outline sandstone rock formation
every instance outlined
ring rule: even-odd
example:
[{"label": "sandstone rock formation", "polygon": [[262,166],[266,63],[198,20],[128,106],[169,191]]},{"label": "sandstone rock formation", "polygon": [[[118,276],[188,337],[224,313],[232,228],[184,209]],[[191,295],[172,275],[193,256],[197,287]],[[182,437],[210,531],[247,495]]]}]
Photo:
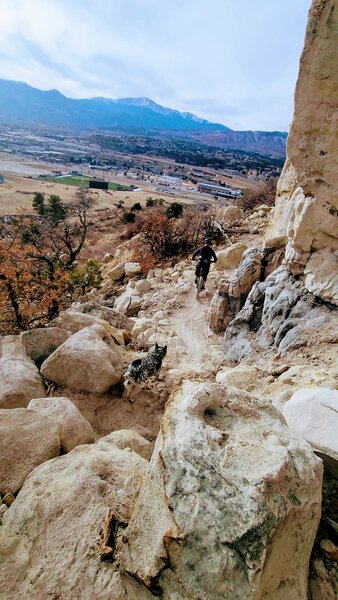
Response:
[{"label": "sandstone rock formation", "polygon": [[122,359],[118,348],[105,328],[97,324],[85,328],[73,335],[52,354],[41,366],[41,373],[48,379],[60,385],[77,390],[82,390],[101,394],[121,380],[123,373]]},{"label": "sandstone rock formation", "polygon": [[289,430],[277,411],[267,402],[257,400],[242,391],[216,384],[187,385],[169,402],[147,476],[123,539],[121,566],[147,588],[163,598],[199,598],[236,600],[263,599],[306,600],[309,557],[320,516],[322,465],[309,446]]},{"label": "sandstone rock formation", "polygon": [[0,408],[13,408],[26,407],[32,398],[45,395],[45,389],[38,370],[32,360],[27,356],[20,336],[5,336],[1,341],[0,376]]},{"label": "sandstone rock formation", "polygon": [[148,465],[146,460],[128,448],[122,450],[106,438],[90,445],[76,448],[70,453],[41,465],[30,474],[13,505],[5,514],[0,532],[0,549],[1,559],[0,568],[1,594],[3,598],[10,598],[38,600],[59,596],[71,600],[98,598],[105,600],[127,598],[132,600],[143,597],[133,592],[127,595],[121,586],[119,574],[114,561],[117,544],[129,519]]},{"label": "sandstone rock formation", "polygon": [[60,425],[60,441],[62,450],[66,453],[71,451],[75,447],[82,444],[86,444],[94,442],[94,433],[91,425],[81,414],[74,404],[68,398],[62,397],[47,397],[30,400],[28,408],[38,413],[41,417],[45,416],[54,420]]},{"label": "sandstone rock formation", "polygon": [[75,310],[69,310],[64,312],[61,316],[54,320],[53,324],[57,323],[66,330],[73,334],[92,325],[98,325],[106,329],[107,334],[111,336],[118,345],[124,345],[124,341],[123,332],[119,330],[113,325],[111,325],[108,321],[93,314],[89,314]]},{"label": "sandstone rock formation", "polygon": [[28,474],[38,465],[60,454],[60,435],[58,421],[24,408],[16,409],[0,410],[0,493],[15,493],[20,489]]},{"label": "sandstone rock formation", "polygon": [[67,330],[55,327],[48,327],[46,328],[38,328],[31,330],[22,332],[20,335],[23,345],[28,356],[37,362],[42,358],[45,359],[58,347],[67,340],[70,334]]},{"label": "sandstone rock formation", "polygon": [[[338,20],[336,0],[314,0],[310,11],[305,44],[301,59],[300,70],[296,88],[294,117],[287,143],[287,159],[278,186],[276,205],[272,224],[266,240],[269,245],[286,244],[286,265],[292,274],[303,274],[305,269],[312,271],[311,263],[307,268],[308,259],[313,260],[312,254],[324,250],[329,254],[338,249],[338,198],[337,194],[338,182],[338,139],[336,134],[338,123]],[[305,280],[305,286],[313,293],[326,300],[337,303],[337,280],[332,282],[332,272],[327,272],[325,268],[316,274],[316,287],[308,276]]]}]

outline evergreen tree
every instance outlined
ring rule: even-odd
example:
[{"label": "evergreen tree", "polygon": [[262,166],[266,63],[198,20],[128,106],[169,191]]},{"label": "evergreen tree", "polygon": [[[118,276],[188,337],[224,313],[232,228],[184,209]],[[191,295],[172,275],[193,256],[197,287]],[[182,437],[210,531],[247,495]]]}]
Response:
[{"label": "evergreen tree", "polygon": [[41,216],[45,215],[46,209],[45,204],[44,202],[45,198],[44,194],[40,192],[36,192],[34,195],[32,203],[33,205],[34,210]]},{"label": "evergreen tree", "polygon": [[48,212],[48,215],[53,219],[57,221],[63,220],[66,216],[66,207],[62,204],[60,196],[54,194],[49,196],[48,202],[48,206],[46,212]]}]

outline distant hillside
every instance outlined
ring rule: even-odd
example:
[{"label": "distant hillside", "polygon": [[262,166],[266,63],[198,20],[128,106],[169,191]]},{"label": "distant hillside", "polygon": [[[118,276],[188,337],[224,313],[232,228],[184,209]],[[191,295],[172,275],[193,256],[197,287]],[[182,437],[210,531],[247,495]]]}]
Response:
[{"label": "distant hillside", "polygon": [[104,129],[127,134],[158,134],[191,139],[210,145],[225,148],[260,152],[267,155],[284,156],[286,133],[276,132],[236,132],[225,126],[202,119],[190,113],[184,113],[164,107],[147,98],[108,99],[99,97],[90,99],[69,99],[56,90],[42,91],[23,83],[0,79],[0,118],[5,121],[18,122],[36,122],[56,126],[66,126],[79,129]]}]

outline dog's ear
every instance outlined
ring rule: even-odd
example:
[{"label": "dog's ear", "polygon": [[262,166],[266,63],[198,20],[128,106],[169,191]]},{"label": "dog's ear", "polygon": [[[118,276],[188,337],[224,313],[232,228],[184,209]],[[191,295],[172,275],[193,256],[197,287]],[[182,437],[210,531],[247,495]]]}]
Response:
[{"label": "dog's ear", "polygon": [[155,345],[155,349],[158,349],[159,347],[156,341]]},{"label": "dog's ear", "polygon": [[167,352],[167,346],[166,344],[163,348],[163,351]]}]

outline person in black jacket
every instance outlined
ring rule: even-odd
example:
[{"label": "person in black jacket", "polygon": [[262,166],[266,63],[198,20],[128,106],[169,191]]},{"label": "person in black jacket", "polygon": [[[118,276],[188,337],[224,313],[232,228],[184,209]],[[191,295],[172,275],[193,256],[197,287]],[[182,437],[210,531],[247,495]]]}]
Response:
[{"label": "person in black jacket", "polygon": [[204,246],[198,249],[193,255],[192,260],[198,259],[199,262],[197,263],[195,273],[195,284],[198,278],[202,273],[203,284],[202,289],[204,289],[207,278],[210,268],[211,262],[217,262],[217,257],[214,251],[211,247],[211,241],[206,238]]}]

